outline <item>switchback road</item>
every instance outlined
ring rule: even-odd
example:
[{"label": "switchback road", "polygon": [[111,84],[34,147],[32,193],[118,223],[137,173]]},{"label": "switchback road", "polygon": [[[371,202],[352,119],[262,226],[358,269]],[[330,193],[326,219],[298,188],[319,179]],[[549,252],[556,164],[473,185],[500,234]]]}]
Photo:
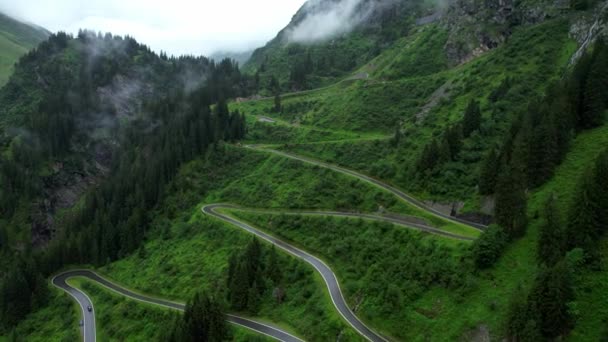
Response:
[{"label": "switchback road", "polygon": [[385,342],[387,340],[364,324],[358,318],[352,311],[344,298],[336,276],[330,267],[318,258],[283,241],[259,230],[247,224],[217,211],[215,209],[230,208],[230,206],[219,204],[204,205],[202,209],[204,213],[217,218],[251,233],[271,243],[298,258],[310,264],[316,269],[323,279],[326,285],[333,303],[337,310],[350,325],[369,341],[378,342]]},{"label": "switchback road", "polygon": [[[55,276],[52,280],[53,285],[69,293],[78,303],[83,311],[84,319],[84,331],[83,336],[85,342],[95,342],[95,323],[94,310],[88,313],[87,306],[93,307],[93,303],[84,292],[74,288],[67,284],[67,279],[75,277],[84,277],[122,296],[145,303],[157,305],[165,308],[184,311],[185,304],[170,301],[152,297],[133,292],[110,281],[90,270],[70,270]],[[304,341],[278,328],[267,324],[254,321],[250,319],[233,315],[227,314],[226,318],[229,323],[238,325],[273,338],[280,341],[289,342],[302,342]]]},{"label": "switchback road", "polygon": [[433,215],[444,219],[450,221],[462,224],[478,230],[483,230],[488,227],[479,223],[472,222],[442,213],[430,207],[421,201],[388,184],[366,175],[335,165],[320,161],[314,159],[293,154],[259,146],[253,145],[247,145],[246,148],[269,153],[304,162],[310,164],[326,168],[344,174],[354,177],[369,183],[375,186],[386,190],[392,193],[399,198]]}]

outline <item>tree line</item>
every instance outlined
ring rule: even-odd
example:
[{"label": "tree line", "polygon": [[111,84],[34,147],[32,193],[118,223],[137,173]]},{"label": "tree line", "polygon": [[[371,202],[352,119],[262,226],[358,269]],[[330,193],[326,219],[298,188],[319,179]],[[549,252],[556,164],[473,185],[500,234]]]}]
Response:
[{"label": "tree line", "polygon": [[[550,86],[545,97],[537,103],[531,103],[527,112],[514,122],[501,148],[490,151],[481,171],[479,190],[481,194],[496,194],[496,225],[487,230],[472,246],[473,259],[479,269],[491,267],[498,259],[508,241],[524,235],[527,224],[527,191],[543,184],[550,178],[568,151],[572,139],[578,132],[600,126],[605,122],[605,113],[608,108],[608,49],[603,41],[597,41],[592,52],[582,57],[569,76]],[[515,340],[529,341],[550,340],[566,334],[575,322],[569,303],[574,299],[575,271],[585,266],[597,267],[600,259],[599,242],[608,230],[608,151],[603,151],[577,182],[576,190],[571,202],[560,204],[554,194],[550,195],[540,213],[539,233],[536,250],[539,270],[531,287],[527,289],[522,287],[512,295],[508,310],[506,325],[506,333]]]},{"label": "tree line", "polygon": [[174,321],[164,333],[160,336],[159,341],[172,342],[216,342],[228,340],[229,334],[229,330],[226,322],[226,318],[222,311],[220,303],[203,293],[197,293],[187,304],[183,315],[177,315]]},{"label": "tree line", "polygon": [[[148,212],[156,207],[165,194],[167,186],[183,163],[203,154],[221,141],[235,141],[245,136],[245,119],[243,115],[229,112],[226,100],[240,93],[243,80],[236,64],[230,61],[206,64],[208,80],[187,93],[183,87],[169,88],[158,93],[155,99],[143,101],[142,109],[147,115],[135,119],[116,136],[121,148],[115,152],[108,177],[86,195],[81,205],[67,213],[56,225],[59,233],[46,249],[29,252],[16,252],[9,248],[6,231],[0,230],[0,245],[10,259],[8,265],[14,265],[0,280],[0,329],[7,329],[13,326],[44,301],[45,277],[68,264],[86,264],[103,265],[134,251],[140,246],[149,227]],[[0,195],[1,210],[5,213],[15,212],[13,203],[42,196],[36,175],[42,162],[60,155],[73,152],[69,130],[73,128],[74,107],[88,111],[96,109],[97,96],[90,90],[100,83],[78,79],[86,73],[76,73],[61,76],[69,83],[76,78],[76,84],[87,84],[77,91],[79,102],[70,101],[65,95],[73,88],[59,87],[42,96],[40,107],[45,109],[43,114],[30,113],[31,127],[38,131],[48,130],[47,135],[39,134],[41,145],[22,144],[19,137],[14,140],[12,160],[0,160],[1,182],[8,185]],[[103,63],[97,78],[104,80],[103,73],[111,73],[112,64]],[[34,53],[27,54],[22,63],[32,58],[32,63],[47,55]],[[68,35],[59,34],[51,38],[50,42],[60,39],[60,43],[71,39]],[[101,38],[83,34],[79,39],[117,39],[109,36]],[[166,62],[151,56],[160,66]],[[41,157],[33,160],[27,158],[35,154]],[[26,274],[19,265],[28,265]],[[23,192],[24,188],[31,187],[30,192]],[[142,47],[139,52],[147,50]]]},{"label": "tree line", "polygon": [[259,241],[255,236],[243,251],[233,253],[230,258],[227,279],[228,297],[227,299],[232,309],[236,311],[254,314],[258,312],[262,295],[269,289],[273,292],[273,296],[279,302],[284,300],[285,293],[282,282],[283,278],[282,271],[280,267],[276,250],[274,246],[268,251],[264,251]]}]

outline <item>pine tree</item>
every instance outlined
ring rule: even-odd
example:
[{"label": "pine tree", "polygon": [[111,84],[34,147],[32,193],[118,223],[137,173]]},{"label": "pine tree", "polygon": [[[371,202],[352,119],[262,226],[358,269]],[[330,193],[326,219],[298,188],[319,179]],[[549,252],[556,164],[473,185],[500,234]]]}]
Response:
[{"label": "pine tree", "polygon": [[559,162],[558,142],[556,128],[551,113],[545,111],[540,123],[534,130],[530,147],[530,155],[528,171],[530,186],[537,187],[541,185],[553,175],[553,171]]},{"label": "pine tree", "polygon": [[521,183],[519,185],[525,189],[527,189],[529,182],[529,166],[531,163],[531,152],[532,130],[530,120],[525,120],[515,137],[512,146],[511,157],[509,161],[513,174],[517,176],[517,181]]},{"label": "pine tree", "polygon": [[594,170],[594,185],[592,197],[596,204],[595,219],[597,223],[597,235],[600,236],[608,233],[608,150],[606,150],[597,158]]},{"label": "pine tree", "polygon": [[488,268],[494,265],[501,255],[504,248],[507,242],[507,236],[499,226],[493,225],[486,229],[477,240],[475,240],[471,248],[473,259],[477,268],[482,269]]},{"label": "pine tree", "polygon": [[247,307],[248,294],[249,286],[249,280],[248,276],[247,267],[245,263],[239,260],[239,261],[236,265],[235,271],[231,279],[233,281],[230,285],[229,292],[231,307],[236,310],[239,311],[245,310]]},{"label": "pine tree", "polygon": [[552,267],[542,271],[537,279],[531,294],[532,299],[536,305],[540,318],[541,323],[540,325],[542,334],[546,337],[550,338],[554,338],[561,335],[567,331],[573,322],[567,305],[573,298],[573,292],[570,277],[570,272],[564,260]]},{"label": "pine tree", "polygon": [[520,284],[511,296],[507,313],[507,333],[510,338],[515,341],[538,341],[542,340],[539,324],[540,324],[540,318],[537,311],[535,303],[530,301],[528,293],[526,293]]},{"label": "pine tree", "polygon": [[471,100],[468,105],[465,111],[463,122],[462,132],[464,137],[467,138],[475,131],[479,129],[481,125],[481,113],[478,101]]},{"label": "pine tree", "polygon": [[540,234],[538,242],[538,259],[540,263],[550,267],[554,265],[563,258],[565,251],[565,240],[564,231],[560,222],[558,210],[556,207],[556,200],[553,194],[545,204],[544,219],[540,227]]},{"label": "pine tree", "polygon": [[447,128],[444,132],[444,140],[447,145],[449,149],[449,153],[450,157],[448,160],[456,160],[456,159],[460,152],[462,147],[462,140],[463,138],[462,133],[462,129],[461,125],[457,124]]},{"label": "pine tree", "polygon": [[272,281],[275,286],[279,286],[281,284],[283,276],[280,267],[278,260],[278,255],[274,244],[268,254],[268,258],[266,271],[268,278],[272,280]]},{"label": "pine tree", "polygon": [[228,329],[225,322],[225,318],[220,308],[219,304],[206,295],[200,293],[196,293],[193,298],[186,306],[183,318],[183,321],[175,320],[173,328],[170,334],[170,341],[214,342],[224,341],[228,336]]},{"label": "pine tree", "polygon": [[604,112],[606,108],[606,91],[601,87],[606,86],[604,81],[607,77],[605,75],[608,71],[608,62],[597,59],[591,64],[590,70],[584,86],[584,104],[580,118],[582,128],[591,128],[600,126],[604,121]]},{"label": "pine tree", "polygon": [[583,175],[578,184],[578,192],[569,211],[568,220],[567,235],[568,249],[579,247],[584,249],[588,253],[593,253],[595,250],[594,246],[597,239],[597,227],[598,225],[596,213],[598,208],[597,204],[594,200],[594,189],[595,185],[593,181],[593,174],[592,170]]},{"label": "pine tree", "polygon": [[502,171],[498,179],[496,194],[495,217],[497,224],[504,228],[510,239],[521,237],[525,232],[527,224],[527,217],[526,213],[527,199],[521,173],[516,168],[509,166],[501,167]]},{"label": "pine tree", "polygon": [[417,168],[418,172],[423,173],[428,170],[432,170],[436,166],[439,159],[439,148],[435,139],[430,144],[426,145],[419,159],[417,164]]},{"label": "pine tree", "polygon": [[247,295],[247,311],[252,314],[257,314],[261,300],[260,299],[260,293],[259,288],[257,282],[254,282],[250,288],[249,289]]},{"label": "pine tree", "polygon": [[281,98],[279,94],[276,94],[274,100],[274,105],[273,110],[275,113],[279,113],[282,111]]},{"label": "pine tree", "polygon": [[481,168],[479,184],[479,193],[482,195],[489,195],[494,193],[496,186],[498,176],[499,168],[499,157],[496,149],[492,148],[489,153],[486,157]]}]

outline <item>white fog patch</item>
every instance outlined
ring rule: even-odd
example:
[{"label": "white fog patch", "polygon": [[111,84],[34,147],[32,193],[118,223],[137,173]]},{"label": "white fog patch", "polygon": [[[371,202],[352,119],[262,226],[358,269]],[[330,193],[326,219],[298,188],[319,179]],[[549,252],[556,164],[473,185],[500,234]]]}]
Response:
[{"label": "white fog patch", "polygon": [[289,42],[308,43],[330,39],[345,33],[349,32],[366,19],[373,12],[373,7],[369,1],[361,0],[341,0],[337,1],[319,0],[310,0],[303,8],[306,12],[304,19],[286,32]]},{"label": "white fog patch", "polygon": [[306,43],[311,43],[331,39],[351,31],[370,19],[377,16],[399,4],[401,0],[309,0],[296,15],[291,28],[288,29],[284,32],[287,42]]},{"label": "white fog patch", "polygon": [[0,0],[0,12],[24,21],[41,26],[53,32],[62,31],[75,34],[81,29],[90,29],[96,32],[111,32],[118,35],[128,35],[147,45],[155,52],[165,51],[170,55],[206,55],[220,50],[235,51],[246,51],[262,45],[288,24],[291,17],[306,0],[224,0],[220,1],[182,0],[165,1],[129,0]]}]

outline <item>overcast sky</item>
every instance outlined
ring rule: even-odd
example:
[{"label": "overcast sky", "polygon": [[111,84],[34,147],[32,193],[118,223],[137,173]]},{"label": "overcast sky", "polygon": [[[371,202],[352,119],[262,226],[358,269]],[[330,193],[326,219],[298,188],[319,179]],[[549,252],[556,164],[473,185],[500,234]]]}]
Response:
[{"label": "overcast sky", "polygon": [[37,24],[53,32],[64,31],[76,33],[80,27],[123,35],[128,34],[157,51],[163,50],[171,54],[209,54],[219,50],[240,51],[260,46],[275,36],[277,32],[288,24],[290,20],[305,0],[172,0],[166,1],[144,0],[0,0],[0,11],[25,21]]}]

